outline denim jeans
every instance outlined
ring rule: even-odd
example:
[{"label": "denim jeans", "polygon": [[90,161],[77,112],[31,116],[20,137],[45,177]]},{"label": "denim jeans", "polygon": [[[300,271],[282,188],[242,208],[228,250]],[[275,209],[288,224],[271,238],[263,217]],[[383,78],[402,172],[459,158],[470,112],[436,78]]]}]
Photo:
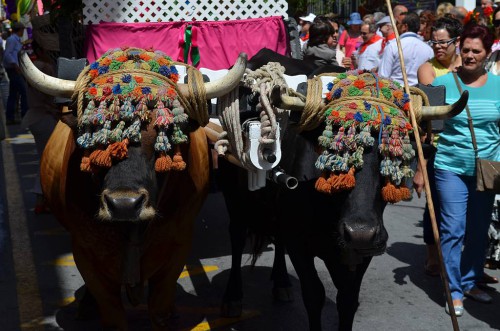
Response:
[{"label": "denim jeans", "polygon": [[435,169],[435,175],[436,187],[441,205],[441,215],[440,234],[443,259],[448,276],[452,299],[463,299],[463,292],[474,288],[477,280],[484,275],[485,251],[487,243],[487,233],[491,219],[494,197],[494,193],[476,192],[476,177],[460,175],[445,170]]},{"label": "denim jeans", "polygon": [[[438,194],[436,190],[435,176],[435,172],[434,165],[435,153],[428,159],[427,166],[427,170],[429,183],[432,199],[436,221],[439,230],[440,222],[440,204]],[[432,224],[428,204],[426,203],[423,216],[423,239],[426,244],[435,244],[434,236],[432,228]]]},{"label": "denim jeans", "polygon": [[21,117],[24,117],[28,109],[27,96],[27,86],[24,77],[14,69],[6,69],[7,74],[10,82],[9,85],[9,94],[7,103],[6,116],[6,120],[10,121],[15,119],[15,113],[16,105],[18,101],[19,96],[21,100]]}]

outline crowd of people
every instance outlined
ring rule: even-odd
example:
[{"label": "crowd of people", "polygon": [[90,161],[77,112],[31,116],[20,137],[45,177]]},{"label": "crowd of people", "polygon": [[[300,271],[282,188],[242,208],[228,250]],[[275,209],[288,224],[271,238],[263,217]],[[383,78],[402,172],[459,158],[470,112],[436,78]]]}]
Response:
[{"label": "crowd of people", "polygon": [[[478,157],[500,162],[500,135],[499,131],[500,109],[500,0],[481,0],[481,6],[471,11],[445,3],[440,4],[436,11],[422,10],[411,12],[404,6],[396,5],[392,10],[404,60],[407,82],[409,86],[423,85],[444,86],[446,90],[445,102],[450,104],[458,100],[461,90],[467,90],[469,94],[468,106],[470,111],[478,148]],[[438,226],[443,260],[448,277],[455,315],[460,316],[464,314],[463,302],[464,296],[481,303],[492,303],[492,298],[485,290],[485,284],[499,282],[484,272],[485,264],[490,267],[500,260],[500,226],[492,227],[492,214],[495,197],[493,193],[476,191],[475,154],[472,142],[467,113],[463,112],[457,116],[444,122],[440,130],[423,130],[422,141],[430,152],[426,153],[426,166]],[[333,15],[318,15],[311,14],[299,18],[299,25],[308,27],[302,30],[301,40],[304,60],[311,60],[319,64],[334,64],[350,69],[361,69],[376,72],[381,76],[404,83],[398,48],[390,18],[384,12],[377,12],[363,16],[354,11],[344,25]],[[424,271],[430,276],[440,276],[437,246],[434,240],[428,205],[423,215],[424,241],[427,247]],[[414,179],[414,188],[419,197],[424,187],[422,171],[419,164]],[[488,250],[488,233],[494,236],[496,248]],[[496,261],[492,261],[492,250],[496,255]],[[447,313],[451,307],[446,306]]]}]

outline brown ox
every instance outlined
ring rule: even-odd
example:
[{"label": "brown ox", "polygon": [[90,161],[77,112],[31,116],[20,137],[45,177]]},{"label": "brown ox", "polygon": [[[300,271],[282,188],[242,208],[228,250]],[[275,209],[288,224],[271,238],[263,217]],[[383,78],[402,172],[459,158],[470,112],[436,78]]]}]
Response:
[{"label": "brown ox", "polygon": [[[129,142],[127,156],[121,160],[114,160],[110,167],[91,165],[91,172],[82,172],[80,163],[85,153],[76,143],[76,136],[82,133],[82,119],[79,115],[80,126],[76,126],[75,117],[70,113],[63,115],[63,122],[59,122],[45,149],[41,163],[41,179],[44,193],[56,218],[71,234],[74,259],[86,285],[98,303],[103,328],[128,330],[126,314],[121,301],[121,290],[123,285],[132,304],[139,304],[146,281],[149,287],[148,306],[154,331],[167,329],[166,319],[172,314],[176,283],[185,263],[192,241],[193,222],[199,211],[206,196],[209,176],[209,164],[207,140],[201,124],[191,119],[186,123],[184,130],[189,138],[187,143],[179,144],[178,150],[187,164],[184,171],[155,172],[155,148],[158,128],[154,123],[159,114],[151,112],[146,114],[152,118],[148,121],[143,121],[140,129],[141,137],[137,142]],[[62,80],[45,75],[36,69],[26,55],[22,55],[20,61],[23,72],[29,83],[41,91],[55,96],[70,97],[75,89],[75,82]],[[246,55],[242,53],[231,71],[223,79],[205,84],[206,98],[210,99],[224,94],[237,86],[245,70]],[[178,89],[180,95],[189,95],[187,86],[179,84]],[[121,77],[129,76],[125,68]]]}]

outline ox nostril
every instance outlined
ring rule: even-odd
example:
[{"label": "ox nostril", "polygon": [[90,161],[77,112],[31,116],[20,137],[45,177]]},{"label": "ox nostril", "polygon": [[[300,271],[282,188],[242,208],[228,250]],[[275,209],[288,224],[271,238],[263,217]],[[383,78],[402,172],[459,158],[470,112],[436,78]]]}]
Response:
[{"label": "ox nostril", "polygon": [[134,218],[142,207],[145,198],[145,194],[140,194],[135,196],[115,197],[108,195],[105,196],[105,200],[109,210],[113,216],[113,218],[121,219],[125,219]]}]

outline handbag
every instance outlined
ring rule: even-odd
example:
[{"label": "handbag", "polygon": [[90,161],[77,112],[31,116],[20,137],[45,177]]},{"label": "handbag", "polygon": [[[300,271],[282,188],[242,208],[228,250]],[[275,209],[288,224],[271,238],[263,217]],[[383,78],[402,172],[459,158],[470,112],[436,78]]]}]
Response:
[{"label": "handbag", "polygon": [[[484,159],[479,158],[472,118],[470,112],[468,105],[466,105],[466,109],[467,113],[469,129],[471,133],[472,142],[475,154],[476,164],[476,190],[483,192],[491,192],[496,194],[500,194],[500,162]],[[458,80],[457,74],[453,71],[453,75],[460,94],[462,93],[462,90]]]}]

